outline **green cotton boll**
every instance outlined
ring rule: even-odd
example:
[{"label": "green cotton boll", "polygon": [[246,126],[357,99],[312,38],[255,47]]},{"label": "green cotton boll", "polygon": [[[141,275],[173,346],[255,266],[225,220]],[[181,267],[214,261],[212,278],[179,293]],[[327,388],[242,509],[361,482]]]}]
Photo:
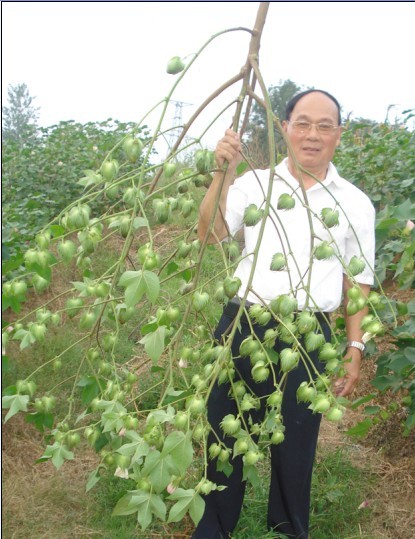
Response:
[{"label": "green cotton boll", "polygon": [[323,208],[321,212],[321,218],[324,224],[329,228],[331,228],[339,225],[339,211],[328,208]]},{"label": "green cotton boll", "polygon": [[272,311],[276,314],[280,314],[284,317],[289,316],[297,310],[298,306],[298,302],[294,297],[287,294],[284,294],[279,296],[275,299],[271,301],[270,307]]},{"label": "green cotton boll", "polygon": [[241,280],[237,277],[233,277],[227,276],[224,280],[223,285],[224,291],[227,297],[229,298],[233,298],[237,293],[242,284]]},{"label": "green cotton boll", "polygon": [[351,259],[347,268],[349,273],[353,276],[355,276],[361,273],[362,273],[365,268],[366,264],[365,263],[362,259],[358,258],[354,255]]},{"label": "green cotton boll", "polygon": [[312,331],[316,328],[317,324],[317,320],[315,316],[311,313],[306,311],[302,311],[297,318],[297,325],[299,333],[304,334]]},{"label": "green cotton boll", "polygon": [[285,269],[287,265],[287,261],[285,256],[281,253],[277,253],[273,255],[270,267],[270,270],[275,271],[279,271]]},{"label": "green cotton boll", "polygon": [[268,379],[270,372],[269,368],[265,366],[264,362],[261,361],[256,363],[253,367],[251,371],[252,378],[253,378],[255,382],[259,383],[263,382]]},{"label": "green cotton boll", "polygon": [[310,332],[305,335],[305,346],[307,351],[310,352],[314,351],[322,347],[325,343],[325,336],[320,333],[316,333]]},{"label": "green cotton boll", "polygon": [[242,342],[239,349],[240,355],[243,357],[248,357],[260,348],[260,343],[251,336],[250,336],[245,339]]},{"label": "green cotton boll", "polygon": [[264,215],[264,210],[260,210],[255,204],[250,204],[245,210],[243,220],[246,226],[254,226],[260,222]]},{"label": "green cotton boll", "polygon": [[336,348],[330,343],[325,343],[321,348],[319,352],[319,359],[323,361],[328,361],[332,360],[336,358],[338,354]]},{"label": "green cotton boll", "polygon": [[334,248],[327,242],[323,241],[321,244],[316,247],[314,251],[314,255],[317,260],[326,260],[334,256],[335,252]]},{"label": "green cotton boll", "polygon": [[279,198],[277,204],[277,209],[282,210],[287,210],[292,209],[295,205],[295,199],[287,193],[283,193]]},{"label": "green cotton boll", "polygon": [[179,73],[184,70],[185,66],[185,65],[182,59],[178,56],[173,56],[169,61],[166,68],[167,73],[170,74],[174,75]]},{"label": "green cotton boll", "polygon": [[296,368],[299,362],[300,356],[299,352],[290,348],[286,348],[281,351],[280,355],[280,359],[281,369],[283,373],[288,372]]},{"label": "green cotton boll", "polygon": [[310,385],[305,381],[303,381],[300,385],[297,390],[297,401],[300,402],[311,402],[315,396],[316,395],[316,391],[314,387]]}]

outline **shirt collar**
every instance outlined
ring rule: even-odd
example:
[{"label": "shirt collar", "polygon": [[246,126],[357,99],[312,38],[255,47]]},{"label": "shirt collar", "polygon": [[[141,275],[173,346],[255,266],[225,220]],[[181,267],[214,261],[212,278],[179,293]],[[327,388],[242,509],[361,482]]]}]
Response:
[{"label": "shirt collar", "polygon": [[[294,188],[298,187],[299,183],[297,179],[293,177],[289,171],[288,166],[288,158],[285,158],[276,168],[275,170],[277,177],[276,179],[281,178],[287,183]],[[338,173],[336,168],[332,162],[330,162],[328,168],[325,180],[322,182],[326,188],[332,182],[338,185],[341,181],[341,178]],[[318,189],[322,187],[321,183],[317,183],[307,190],[309,191]]]}]

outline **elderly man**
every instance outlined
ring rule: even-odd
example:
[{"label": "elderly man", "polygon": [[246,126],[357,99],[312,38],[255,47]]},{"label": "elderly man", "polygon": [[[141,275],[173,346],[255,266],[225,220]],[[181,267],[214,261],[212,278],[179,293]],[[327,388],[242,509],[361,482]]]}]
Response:
[{"label": "elderly man", "polygon": [[[226,174],[217,171],[201,205],[198,232],[201,241],[209,234],[209,243],[220,242],[243,228],[245,249],[234,274],[242,283],[237,296],[226,305],[214,337],[220,342],[229,329],[239,308],[239,298],[246,297],[247,305],[258,303],[267,306],[276,298],[286,294],[294,295],[297,305],[296,317],[303,311],[314,312],[325,340],[330,340],[329,314],[337,309],[349,288],[358,288],[366,297],[373,282],[374,247],[374,210],[369,198],[356,187],[339,176],[331,161],[341,137],[341,116],[339,102],[329,93],[319,90],[308,90],[297,95],[288,103],[283,128],[289,140],[289,155],[275,169],[274,176],[267,170],[256,170],[236,179],[236,169],[242,158],[238,133],[228,129],[216,148],[216,162],[221,167],[227,162]],[[269,529],[295,538],[308,539],[311,479],[321,415],[310,410],[306,403],[297,403],[297,389],[303,381],[309,382],[310,370],[304,361],[299,361],[298,366],[285,375],[281,411],[285,427],[285,440],[277,445],[271,445],[271,478],[267,523]],[[205,511],[192,539],[228,539],[238,521],[244,496],[243,459],[240,455],[231,459],[233,470],[229,477],[217,469],[215,458],[208,463],[207,479],[227,489],[215,490],[205,497]],[[265,413],[267,397],[275,391],[274,380],[282,380],[278,365],[273,365],[274,375],[263,381],[253,380],[250,362],[239,358],[239,346],[252,332],[252,327],[244,316],[232,344],[236,375],[261,402],[260,409],[251,411],[252,422],[261,423]],[[334,391],[337,396],[350,396],[359,381],[360,366],[363,352],[361,321],[367,311],[363,308],[352,314],[345,314],[347,338],[345,375],[335,381]],[[215,384],[208,401],[208,418],[212,428],[210,443],[220,441],[232,450],[235,439],[222,433],[221,422],[228,413],[238,417],[239,411],[235,399],[230,396],[230,384]],[[247,227],[245,209],[252,204],[263,209],[270,191],[270,208],[258,247],[261,222]],[[351,282],[346,269],[352,259],[359,259],[363,268]],[[270,269],[274,253],[284,253],[285,266],[280,272]],[[308,354],[315,372],[323,373],[324,367],[316,350]],[[325,226],[322,209],[337,216],[335,226]],[[267,326],[254,325],[254,333],[261,340],[267,328],[276,326],[272,321]],[[333,256],[314,256],[319,245],[329,249]],[[281,205],[281,194],[289,196],[291,209],[287,212]],[[278,353],[290,345],[278,338],[273,349]],[[219,192],[220,199],[212,230],[209,229]]]}]

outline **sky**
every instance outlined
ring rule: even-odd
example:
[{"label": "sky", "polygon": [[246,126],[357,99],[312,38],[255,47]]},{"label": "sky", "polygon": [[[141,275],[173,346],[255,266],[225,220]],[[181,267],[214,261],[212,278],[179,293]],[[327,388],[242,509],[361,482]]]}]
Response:
[{"label": "sky", "polygon": [[[60,121],[73,120],[83,123],[111,119],[140,122],[146,113],[169,94],[178,77],[166,74],[166,64],[172,56],[181,56],[187,64],[211,37],[226,29],[244,27],[253,29],[259,2],[2,2],[2,103],[7,105],[7,87],[25,82],[39,110],[39,125],[50,126]],[[343,114],[383,121],[390,106],[389,119],[401,118],[401,111],[415,107],[413,76],[413,33],[415,25],[415,2],[271,2],[261,42],[260,69],[267,87],[289,79],[300,86],[321,88],[333,94],[343,106]],[[249,32],[236,30],[216,37],[202,52],[173,92],[171,100],[182,102],[182,116],[185,121],[206,98],[224,82],[239,72],[247,58],[250,36]],[[241,87],[239,83],[207,109],[206,114],[195,127],[194,136],[200,136],[212,119],[238,97]],[[234,109],[232,105],[213,125],[205,139],[209,146],[231,122]],[[166,111],[163,125],[174,125],[176,110],[173,102]],[[160,105],[144,122],[155,127],[161,112]]]}]

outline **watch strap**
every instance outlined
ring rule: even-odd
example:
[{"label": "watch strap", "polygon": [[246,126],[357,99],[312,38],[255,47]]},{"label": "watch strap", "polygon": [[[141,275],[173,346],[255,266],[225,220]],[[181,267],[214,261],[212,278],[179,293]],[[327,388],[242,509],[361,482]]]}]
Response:
[{"label": "watch strap", "polygon": [[352,347],[356,348],[360,350],[363,355],[367,347],[364,344],[364,343],[357,341],[348,341],[347,344],[347,348]]}]

